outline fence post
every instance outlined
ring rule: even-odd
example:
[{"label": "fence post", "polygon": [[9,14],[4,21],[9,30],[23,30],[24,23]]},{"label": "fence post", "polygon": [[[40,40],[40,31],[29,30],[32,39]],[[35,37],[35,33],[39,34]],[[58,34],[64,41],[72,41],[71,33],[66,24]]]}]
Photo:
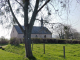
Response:
[{"label": "fence post", "polygon": [[43,43],[44,49],[44,55],[45,53],[45,43]]},{"label": "fence post", "polygon": [[44,55],[45,53],[45,40],[43,38],[43,43]]},{"label": "fence post", "polygon": [[64,57],[65,59],[65,46],[63,46],[63,51]]}]

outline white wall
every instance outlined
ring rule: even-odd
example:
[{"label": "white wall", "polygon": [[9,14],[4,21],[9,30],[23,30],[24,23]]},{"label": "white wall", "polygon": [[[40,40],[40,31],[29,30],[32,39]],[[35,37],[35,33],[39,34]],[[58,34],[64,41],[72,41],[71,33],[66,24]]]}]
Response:
[{"label": "white wall", "polygon": [[11,38],[15,38],[14,37],[18,38],[18,33],[14,27],[13,26],[11,33]]},{"label": "white wall", "polygon": [[[46,35],[46,38],[52,38],[52,34],[36,34],[31,34],[31,38],[36,38],[36,35],[37,35],[37,38],[44,38],[45,35]],[[22,39],[24,35],[22,34],[18,34],[18,38]]]},{"label": "white wall", "polygon": [[46,35],[46,38],[52,38],[52,34],[36,34],[31,34],[31,38],[36,38],[36,35],[37,35],[37,38],[44,38],[45,35]]},{"label": "white wall", "polygon": [[24,35],[22,34],[18,34],[18,38],[23,38]]}]

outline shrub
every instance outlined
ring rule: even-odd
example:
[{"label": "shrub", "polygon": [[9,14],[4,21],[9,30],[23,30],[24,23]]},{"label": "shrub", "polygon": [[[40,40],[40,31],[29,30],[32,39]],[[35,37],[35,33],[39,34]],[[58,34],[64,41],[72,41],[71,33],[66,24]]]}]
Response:
[{"label": "shrub", "polygon": [[39,38],[33,38],[31,39],[33,43],[43,43],[43,39]]},{"label": "shrub", "polygon": [[1,37],[0,40],[0,44],[8,44],[9,42],[9,40],[4,38],[5,37]]},{"label": "shrub", "polygon": [[10,44],[15,45],[19,45],[20,44],[20,40],[17,38],[11,38],[10,40]]}]

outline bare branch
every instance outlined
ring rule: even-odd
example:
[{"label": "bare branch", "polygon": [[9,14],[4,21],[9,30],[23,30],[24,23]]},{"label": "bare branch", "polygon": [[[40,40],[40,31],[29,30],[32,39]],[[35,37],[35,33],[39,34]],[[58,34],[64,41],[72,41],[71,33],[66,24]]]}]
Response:
[{"label": "bare branch", "polygon": [[23,8],[23,5],[19,2],[16,0],[14,1],[18,2]]},{"label": "bare branch", "polygon": [[47,3],[51,0],[47,0],[44,4],[37,12],[38,13]]},{"label": "bare branch", "polygon": [[33,13],[32,16],[30,23],[30,25],[31,31],[35,20],[35,18],[37,14],[39,4],[39,0],[36,0],[35,8]]},{"label": "bare branch", "polygon": [[10,10],[16,22],[19,26],[23,33],[24,33],[24,30],[18,21],[16,17],[13,12],[12,8],[10,4],[10,1],[8,0],[8,4],[10,8]]}]

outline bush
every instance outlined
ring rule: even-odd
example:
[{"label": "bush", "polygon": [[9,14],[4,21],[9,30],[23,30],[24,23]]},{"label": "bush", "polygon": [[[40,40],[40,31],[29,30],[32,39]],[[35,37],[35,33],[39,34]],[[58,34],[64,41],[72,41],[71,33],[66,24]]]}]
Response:
[{"label": "bush", "polygon": [[33,38],[31,39],[33,43],[43,43],[43,39],[39,38]]},{"label": "bush", "polygon": [[1,37],[0,40],[0,44],[8,44],[9,42],[9,40],[8,40],[3,37]]},{"label": "bush", "polygon": [[10,40],[10,44],[15,45],[19,45],[20,44],[20,40],[17,38],[11,38]]}]

